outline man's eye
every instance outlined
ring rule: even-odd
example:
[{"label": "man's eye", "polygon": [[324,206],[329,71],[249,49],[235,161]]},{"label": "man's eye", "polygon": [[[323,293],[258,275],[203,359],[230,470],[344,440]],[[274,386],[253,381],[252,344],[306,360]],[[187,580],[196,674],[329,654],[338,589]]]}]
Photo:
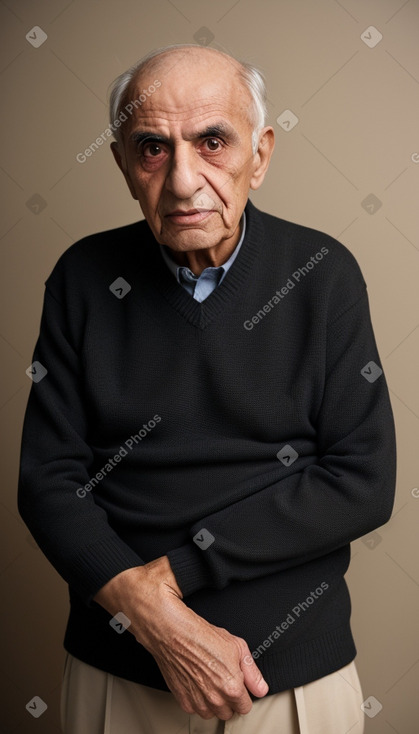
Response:
[{"label": "man's eye", "polygon": [[209,150],[212,151],[217,151],[220,147],[220,142],[218,139],[214,138],[210,138],[205,141]]},{"label": "man's eye", "polygon": [[161,154],[162,150],[161,146],[156,143],[146,143],[143,147],[142,152],[144,156],[149,157],[155,157]]}]

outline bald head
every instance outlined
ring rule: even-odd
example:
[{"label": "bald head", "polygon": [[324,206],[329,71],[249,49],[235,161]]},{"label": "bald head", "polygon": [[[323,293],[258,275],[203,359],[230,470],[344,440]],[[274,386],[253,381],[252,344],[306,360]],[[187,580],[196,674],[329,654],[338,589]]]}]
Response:
[{"label": "bald head", "polygon": [[197,46],[183,46],[164,50],[145,61],[140,67],[137,73],[140,75],[145,72],[158,72],[162,77],[167,73],[174,72],[179,74],[196,67],[201,73],[206,74],[210,73],[215,75],[222,74],[221,78],[225,75],[235,78],[236,82],[243,85],[243,68],[241,63],[232,57],[225,53],[212,48]]},{"label": "bald head", "polygon": [[228,54],[213,48],[194,45],[178,45],[157,50],[146,56],[139,66],[137,72],[159,70],[162,74],[183,61],[186,66],[196,64],[208,69],[211,66],[222,69],[223,73],[234,73],[238,76],[242,67],[241,63],[233,57]]}]

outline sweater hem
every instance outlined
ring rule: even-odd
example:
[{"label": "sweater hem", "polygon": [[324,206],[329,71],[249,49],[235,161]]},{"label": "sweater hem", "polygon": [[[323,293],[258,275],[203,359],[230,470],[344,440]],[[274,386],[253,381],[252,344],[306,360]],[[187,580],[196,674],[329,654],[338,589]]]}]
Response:
[{"label": "sweater hem", "polygon": [[[290,689],[307,684],[339,670],[354,660],[357,652],[349,624],[329,631],[318,637],[277,652],[262,655],[255,662],[269,686],[268,696]],[[159,690],[170,691],[152,655],[140,645],[135,661],[127,662],[127,658],[122,655],[119,659],[110,661],[98,649],[88,654],[80,645],[80,638],[75,639],[67,634],[63,644],[66,651],[86,664],[123,679]],[[252,699],[258,698],[249,693]]]}]

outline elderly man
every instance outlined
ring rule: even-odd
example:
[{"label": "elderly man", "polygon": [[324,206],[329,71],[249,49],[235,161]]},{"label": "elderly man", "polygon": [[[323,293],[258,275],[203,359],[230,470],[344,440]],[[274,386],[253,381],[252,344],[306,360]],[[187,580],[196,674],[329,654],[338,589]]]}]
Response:
[{"label": "elderly man", "polygon": [[248,200],[249,191],[262,185],[274,146],[273,128],[265,125],[265,95],[262,77],[255,69],[213,49],[179,45],[154,52],[116,80],[111,97],[112,150],[132,195],[139,203],[146,220],[89,237],[73,245],[62,256],[47,281],[43,315],[34,360],[39,379],[32,387],[24,425],[19,498],[20,512],[47,557],[70,586],[71,609],[65,640],[67,655],[61,707],[65,734],[187,734],[293,734],[358,734],[363,731],[362,696],[354,662],[356,651],[350,628],[350,600],[344,577],[350,558],[350,542],[387,521],[392,511],[395,477],[395,445],[392,412],[371,326],[365,283],[355,260],[346,248],[327,235],[260,212]]}]

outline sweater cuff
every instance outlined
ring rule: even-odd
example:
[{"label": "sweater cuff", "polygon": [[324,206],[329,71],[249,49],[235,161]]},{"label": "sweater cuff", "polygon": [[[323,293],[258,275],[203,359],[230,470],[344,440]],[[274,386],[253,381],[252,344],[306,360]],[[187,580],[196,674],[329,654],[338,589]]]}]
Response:
[{"label": "sweater cuff", "polygon": [[134,567],[144,565],[144,561],[128,546],[121,539],[114,537],[102,539],[86,549],[75,558],[72,568],[72,578],[68,579],[69,585],[76,590],[88,606],[92,605],[95,594],[110,580],[120,573]]},{"label": "sweater cuff", "polygon": [[191,543],[169,551],[166,554],[169,559],[171,567],[183,596],[185,597],[205,587],[212,586],[210,573],[208,568],[202,558],[202,551],[197,548],[195,544]]}]

